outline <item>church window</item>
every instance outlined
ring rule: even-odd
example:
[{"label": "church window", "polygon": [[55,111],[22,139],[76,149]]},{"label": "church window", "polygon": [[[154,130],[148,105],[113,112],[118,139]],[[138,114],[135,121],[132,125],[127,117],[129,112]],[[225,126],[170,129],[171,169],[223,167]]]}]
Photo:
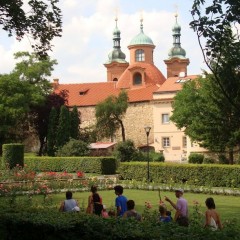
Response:
[{"label": "church window", "polygon": [[134,76],[133,81],[133,85],[141,85],[142,83],[142,77],[140,73],[135,73]]},{"label": "church window", "polygon": [[114,78],[113,81],[117,82],[119,80],[116,78]]},{"label": "church window", "polygon": [[135,56],[135,60],[136,62],[140,62],[145,61],[145,54],[143,49],[138,49],[137,51],[136,49]]}]

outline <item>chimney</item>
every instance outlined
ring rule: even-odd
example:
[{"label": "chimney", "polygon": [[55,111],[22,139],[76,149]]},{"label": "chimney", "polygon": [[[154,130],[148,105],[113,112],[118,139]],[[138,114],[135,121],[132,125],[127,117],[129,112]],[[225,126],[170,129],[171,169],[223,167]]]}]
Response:
[{"label": "chimney", "polygon": [[55,91],[58,87],[59,83],[59,79],[58,78],[54,78],[56,79],[53,79],[53,87]]}]

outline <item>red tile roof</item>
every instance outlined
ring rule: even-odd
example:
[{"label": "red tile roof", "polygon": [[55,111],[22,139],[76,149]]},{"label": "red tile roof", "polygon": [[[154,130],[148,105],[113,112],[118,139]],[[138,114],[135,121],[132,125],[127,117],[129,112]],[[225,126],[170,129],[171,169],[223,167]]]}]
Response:
[{"label": "red tile roof", "polygon": [[189,80],[195,79],[199,76],[197,75],[188,75],[190,76],[182,77],[171,77],[166,80],[159,88],[156,92],[156,93],[167,92],[174,92],[179,91],[181,90],[184,83],[185,82]]},{"label": "red tile roof", "polygon": [[[55,92],[57,93],[62,90],[67,90],[69,95],[68,102],[68,106],[95,106],[100,102],[105,100],[108,96],[113,95],[118,96],[121,90],[115,87],[116,82],[100,82],[98,83],[93,83],[71,84],[61,84],[55,85]],[[159,88],[159,85],[150,85],[145,88],[131,89],[127,90],[129,99],[129,102],[135,102],[148,101],[153,99],[153,92]]]},{"label": "red tile roof", "polygon": [[146,86],[150,85],[154,85],[158,84],[161,85],[166,79],[164,76],[155,65],[147,63],[142,62],[138,62],[134,64],[131,64],[123,73],[119,79],[119,80],[117,83],[117,87],[120,88],[130,88],[132,79],[131,78],[131,70],[135,68],[142,69],[144,69],[145,77],[145,84]]}]

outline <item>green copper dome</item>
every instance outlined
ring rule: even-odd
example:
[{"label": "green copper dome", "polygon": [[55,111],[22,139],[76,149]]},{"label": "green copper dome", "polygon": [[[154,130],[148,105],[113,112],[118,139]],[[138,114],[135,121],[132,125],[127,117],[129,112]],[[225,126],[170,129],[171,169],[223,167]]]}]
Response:
[{"label": "green copper dome", "polygon": [[182,48],[178,46],[179,47],[173,47],[170,49],[168,54],[169,58],[178,57],[178,58],[182,58],[184,59],[186,55],[186,51]]},{"label": "green copper dome", "polygon": [[116,25],[114,30],[113,33],[113,49],[108,55],[108,62],[107,60],[106,64],[109,64],[113,62],[123,63],[127,63],[126,59],[125,61],[126,56],[121,50],[120,42],[121,38],[120,35],[121,33],[117,26],[117,21],[118,19],[116,17],[115,22],[116,20]]},{"label": "green copper dome", "polygon": [[154,45],[152,39],[148,37],[148,36],[144,34],[143,30],[143,26],[142,21],[141,19],[140,32],[140,33],[132,39],[129,45],[129,46],[134,45]]},{"label": "green copper dome", "polygon": [[126,59],[125,61],[126,55],[120,50],[122,49],[115,49],[111,51],[108,55],[108,60],[109,58],[108,62],[110,63],[113,62],[126,63]]},{"label": "green copper dome", "polygon": [[181,34],[181,26],[178,24],[177,19],[178,15],[177,14],[175,15],[176,21],[172,29],[173,43],[173,47],[170,49],[168,54],[169,58],[170,59],[176,57],[181,59],[185,59],[186,53],[186,52],[181,46],[180,38]]}]

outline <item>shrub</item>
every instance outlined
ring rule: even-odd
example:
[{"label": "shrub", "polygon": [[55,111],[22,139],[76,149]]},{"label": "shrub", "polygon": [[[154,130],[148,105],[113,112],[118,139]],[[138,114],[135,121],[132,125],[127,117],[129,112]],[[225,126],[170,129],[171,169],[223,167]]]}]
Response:
[{"label": "shrub", "polygon": [[116,147],[113,153],[117,160],[122,161],[120,162],[125,162],[133,160],[136,155],[137,149],[136,149],[132,140],[125,140],[127,141],[117,143]]},{"label": "shrub", "polygon": [[66,143],[63,147],[58,150],[56,154],[58,156],[64,157],[71,156],[85,156],[89,155],[90,151],[88,147],[88,144],[80,140],[72,139],[70,139],[70,141]]},{"label": "shrub", "polygon": [[209,157],[205,157],[203,161],[204,164],[214,164],[215,162],[215,160],[214,159]]},{"label": "shrub", "polygon": [[156,162],[164,162],[165,160],[165,158],[163,154],[162,153],[152,152],[151,151],[150,155],[153,161]]},{"label": "shrub", "polygon": [[200,164],[202,164],[204,159],[204,155],[203,154],[191,153],[189,156],[189,163]]},{"label": "shrub", "polygon": [[226,156],[222,154],[218,156],[219,163],[222,164],[229,164],[229,162]]},{"label": "shrub", "polygon": [[2,167],[9,167],[10,169],[14,168],[17,164],[21,166],[25,165],[24,164],[24,146],[25,145],[16,143],[14,144],[3,144],[2,149],[3,150],[2,157]]}]

